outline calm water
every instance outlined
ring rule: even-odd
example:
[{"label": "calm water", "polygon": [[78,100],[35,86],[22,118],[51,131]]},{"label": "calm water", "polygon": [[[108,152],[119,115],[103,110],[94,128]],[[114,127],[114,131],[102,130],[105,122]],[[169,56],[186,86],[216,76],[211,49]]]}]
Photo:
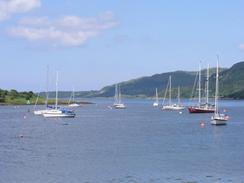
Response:
[{"label": "calm water", "polygon": [[[0,107],[0,182],[7,183],[124,183],[181,183],[185,182],[210,183],[221,183],[226,182],[244,183],[244,101],[222,101],[222,107],[228,109],[228,113],[231,117],[228,125],[219,127],[209,125],[210,114],[188,114],[187,110],[180,114],[176,112],[166,112],[152,107],[152,101],[146,100],[130,100],[126,101],[128,108],[124,110],[112,110],[107,107],[112,101],[98,100],[96,105],[88,105],[78,109],[76,119],[46,119],[35,116],[27,110],[32,106],[22,106],[16,108],[12,106]],[[200,127],[201,120],[205,122],[205,128]]]}]

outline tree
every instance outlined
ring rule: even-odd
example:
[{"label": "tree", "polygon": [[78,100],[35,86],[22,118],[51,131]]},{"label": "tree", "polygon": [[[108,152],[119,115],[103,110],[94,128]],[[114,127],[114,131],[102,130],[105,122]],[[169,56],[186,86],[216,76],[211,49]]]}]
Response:
[{"label": "tree", "polygon": [[12,89],[12,91],[11,89],[9,93],[11,100],[12,100],[18,97],[18,93],[19,94],[16,90]]},{"label": "tree", "polygon": [[7,94],[8,93],[4,90],[1,90],[0,88],[0,103],[4,103],[5,101],[5,97]]}]

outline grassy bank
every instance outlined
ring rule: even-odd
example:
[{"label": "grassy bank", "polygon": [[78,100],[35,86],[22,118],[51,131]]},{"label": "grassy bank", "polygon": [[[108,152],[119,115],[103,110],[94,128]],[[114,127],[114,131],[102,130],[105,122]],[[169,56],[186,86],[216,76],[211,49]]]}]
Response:
[{"label": "grassy bank", "polygon": [[[34,93],[32,91],[26,92],[19,92],[15,90],[9,90],[11,91],[5,90],[1,90],[0,88],[0,105],[34,105],[36,102],[38,96]],[[45,98],[43,97],[39,97],[37,103],[37,105],[44,105],[45,103]],[[67,100],[59,100],[58,103],[62,105],[67,105],[69,101]],[[47,103],[51,105],[55,104],[55,99],[49,99]],[[87,102],[77,102],[75,103],[84,104],[91,104],[93,103]]]}]

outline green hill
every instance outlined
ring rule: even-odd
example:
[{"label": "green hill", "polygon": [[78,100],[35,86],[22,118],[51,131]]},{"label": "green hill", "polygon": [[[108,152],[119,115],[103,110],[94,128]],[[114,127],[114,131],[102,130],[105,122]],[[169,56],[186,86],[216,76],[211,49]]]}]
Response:
[{"label": "green hill", "polygon": [[[177,96],[177,88],[180,87],[181,89],[181,96],[184,97],[190,97],[192,92],[192,88],[196,77],[197,72],[177,71],[173,72],[169,72],[160,74],[156,74],[152,76],[147,77],[143,77],[119,83],[121,87],[121,91],[123,95],[137,97],[153,97],[155,94],[155,88],[158,88],[159,94],[159,96],[163,97],[165,88],[167,87],[168,80],[170,75],[171,75],[172,79],[172,96],[175,97]],[[110,85],[112,86],[107,86],[103,88],[94,95],[92,96],[101,97],[110,97],[114,95],[114,91],[115,85]],[[216,68],[211,68],[210,71],[210,75],[214,75],[216,71]],[[202,69],[202,73],[203,81],[206,75],[206,69],[204,69],[203,71]],[[224,71],[227,69],[221,68],[220,71]]]},{"label": "green hill", "polygon": [[[177,72],[171,72],[159,74],[156,74],[152,76],[147,77],[143,77],[119,83],[121,87],[121,91],[124,96],[131,97],[149,97],[154,96],[155,92],[155,88],[158,88],[159,94],[159,96],[163,96],[164,88],[165,90],[168,80],[168,79],[171,74],[173,80],[172,85],[173,88],[179,87],[178,86],[182,87],[182,90],[186,90],[188,91],[190,88],[190,92],[195,79],[195,72],[194,72],[175,71]],[[90,91],[76,92],[76,97],[110,97],[114,96],[115,84],[113,85],[107,86],[97,91]],[[60,91],[59,94],[60,97],[66,98],[70,97],[71,93],[70,91]],[[55,92],[50,92],[50,97],[55,97]],[[40,94],[43,96],[46,94],[42,93]]]},{"label": "green hill", "polygon": [[236,98],[244,98],[244,62],[240,62],[236,64],[235,64],[229,69],[222,72],[221,71],[220,78],[220,90],[223,97]]},{"label": "green hill", "polygon": [[[171,74],[172,78],[172,89],[173,87],[172,96],[176,98],[177,92],[177,87],[180,86],[181,88],[181,96],[187,98],[191,97],[192,89],[196,76],[197,72],[177,71],[174,72],[169,72],[160,74],[156,74],[151,76],[143,77],[126,81],[119,83],[121,87],[121,91],[124,96],[129,97],[153,97],[155,94],[155,88],[158,88],[160,98],[164,95],[164,91],[167,85],[168,79]],[[220,69],[220,96],[227,98],[244,98],[244,62],[240,62],[235,64],[229,69],[223,68]],[[107,86],[97,91],[90,91],[76,92],[76,97],[114,97],[115,84],[113,85]],[[210,68],[210,96],[214,96],[215,86],[215,72],[216,68]],[[69,98],[72,92],[67,91],[65,92],[60,92],[58,96]],[[206,69],[203,69],[202,72],[202,87],[204,87],[204,81],[206,74]],[[51,92],[51,97],[55,97],[55,93]]]},{"label": "green hill", "polygon": [[[160,74],[156,74],[152,76],[148,77],[144,77],[127,81],[119,83],[121,87],[121,91],[123,95],[129,96],[140,97],[147,97],[154,96],[155,94],[155,88],[158,88],[159,93],[159,97],[163,95],[163,90],[166,88],[170,74],[172,77],[172,88],[177,88],[178,86],[182,87],[182,90],[186,89],[191,88],[194,82],[195,78],[195,73],[191,72],[177,71],[175,72],[171,72]],[[114,95],[114,85],[110,85],[112,86],[107,86],[101,89],[95,96],[100,97],[110,97]]]}]

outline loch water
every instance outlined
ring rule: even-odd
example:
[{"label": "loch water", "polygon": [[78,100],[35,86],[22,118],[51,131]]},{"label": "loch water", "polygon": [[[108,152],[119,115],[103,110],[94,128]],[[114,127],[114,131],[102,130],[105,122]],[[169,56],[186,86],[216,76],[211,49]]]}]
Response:
[{"label": "loch water", "polygon": [[129,99],[124,101],[127,106],[126,110],[116,110],[108,107],[114,101],[107,99],[91,99],[97,104],[87,105],[76,109],[76,119],[46,119],[40,116],[34,116],[32,112],[34,106],[0,106],[0,183],[128,183],[218,183],[244,183],[244,101],[235,101],[229,100],[221,101],[221,108],[226,110],[230,118],[226,126],[211,126],[210,121],[211,114],[189,114],[186,109],[181,113],[174,111],[163,111],[152,106],[153,100],[139,100]]}]

